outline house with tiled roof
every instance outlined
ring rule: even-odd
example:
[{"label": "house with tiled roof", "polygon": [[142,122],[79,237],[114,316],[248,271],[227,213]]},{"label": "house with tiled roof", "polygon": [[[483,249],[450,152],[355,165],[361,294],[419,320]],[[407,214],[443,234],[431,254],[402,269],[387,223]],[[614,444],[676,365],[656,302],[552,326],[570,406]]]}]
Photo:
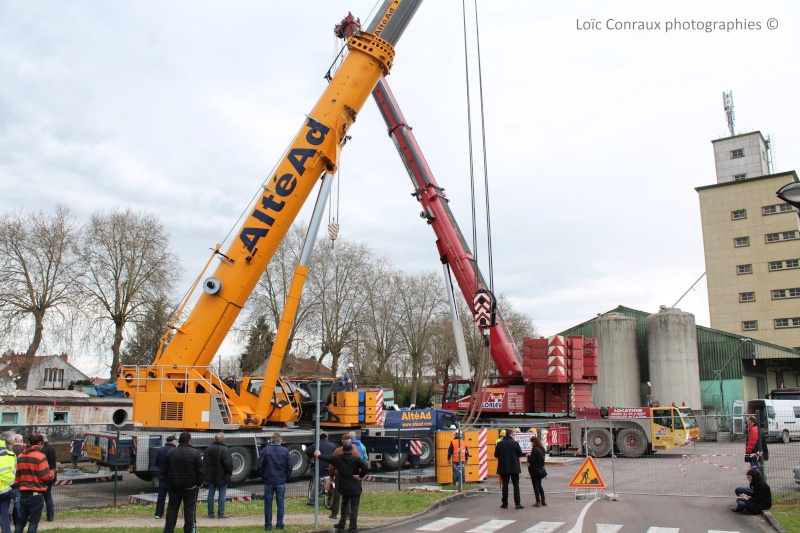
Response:
[{"label": "house with tiled roof", "polygon": [[69,363],[68,354],[35,356],[29,375],[27,387],[18,383],[19,370],[25,360],[25,355],[12,352],[7,352],[0,357],[0,389],[13,390],[19,389],[38,390],[67,390],[73,383],[92,379]]}]

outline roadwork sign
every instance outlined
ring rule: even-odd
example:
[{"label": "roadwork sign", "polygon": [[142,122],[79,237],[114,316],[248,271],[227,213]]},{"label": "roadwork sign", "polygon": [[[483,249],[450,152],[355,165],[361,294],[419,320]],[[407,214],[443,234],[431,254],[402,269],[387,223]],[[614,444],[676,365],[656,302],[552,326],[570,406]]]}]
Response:
[{"label": "roadwork sign", "polygon": [[580,467],[578,471],[572,479],[567,488],[584,489],[595,489],[606,488],[606,486],[600,475],[596,465],[592,457],[587,457]]}]

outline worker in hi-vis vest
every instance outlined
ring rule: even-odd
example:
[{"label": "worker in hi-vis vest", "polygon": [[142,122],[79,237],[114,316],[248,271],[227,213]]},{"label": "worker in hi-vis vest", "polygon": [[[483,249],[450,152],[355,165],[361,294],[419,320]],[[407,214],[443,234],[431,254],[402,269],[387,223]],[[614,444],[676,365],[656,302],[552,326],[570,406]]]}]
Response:
[{"label": "worker in hi-vis vest", "polygon": [[457,431],[448,449],[448,458],[451,462],[453,470],[453,484],[458,483],[461,478],[464,464],[465,464],[469,457],[469,452],[463,435],[461,431],[457,429],[455,425],[451,425],[449,430]]}]

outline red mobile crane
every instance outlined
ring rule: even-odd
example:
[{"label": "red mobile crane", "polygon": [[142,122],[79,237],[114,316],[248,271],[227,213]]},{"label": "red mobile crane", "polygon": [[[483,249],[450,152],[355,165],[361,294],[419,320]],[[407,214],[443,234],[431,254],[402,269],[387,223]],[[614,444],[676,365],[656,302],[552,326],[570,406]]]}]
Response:
[{"label": "red mobile crane", "polygon": [[[592,386],[597,380],[597,353],[595,340],[581,337],[542,339],[525,339],[522,359],[500,313],[496,311],[495,320],[486,326],[490,341],[490,352],[497,369],[496,381],[487,387],[477,387],[474,379],[449,380],[445,385],[442,400],[442,409],[465,411],[473,407],[477,390],[481,389],[481,411],[486,416],[528,413],[552,413],[567,414],[592,405]],[[470,305],[478,293],[486,293],[494,301],[475,260],[450,208],[443,188],[438,185],[385,79],[382,76],[372,93],[415,188],[414,195],[424,208],[421,215],[432,228],[437,238],[436,243],[442,263],[449,265],[462,293]]]}]

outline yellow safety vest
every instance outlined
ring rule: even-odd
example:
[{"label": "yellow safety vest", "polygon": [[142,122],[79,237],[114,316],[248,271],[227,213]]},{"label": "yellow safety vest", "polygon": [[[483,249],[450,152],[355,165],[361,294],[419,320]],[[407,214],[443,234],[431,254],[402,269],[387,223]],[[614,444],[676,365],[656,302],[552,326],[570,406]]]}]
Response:
[{"label": "yellow safety vest", "polygon": [[0,496],[10,492],[12,490],[11,485],[14,483],[16,470],[16,456],[13,451],[7,449],[4,441],[0,440]]}]

